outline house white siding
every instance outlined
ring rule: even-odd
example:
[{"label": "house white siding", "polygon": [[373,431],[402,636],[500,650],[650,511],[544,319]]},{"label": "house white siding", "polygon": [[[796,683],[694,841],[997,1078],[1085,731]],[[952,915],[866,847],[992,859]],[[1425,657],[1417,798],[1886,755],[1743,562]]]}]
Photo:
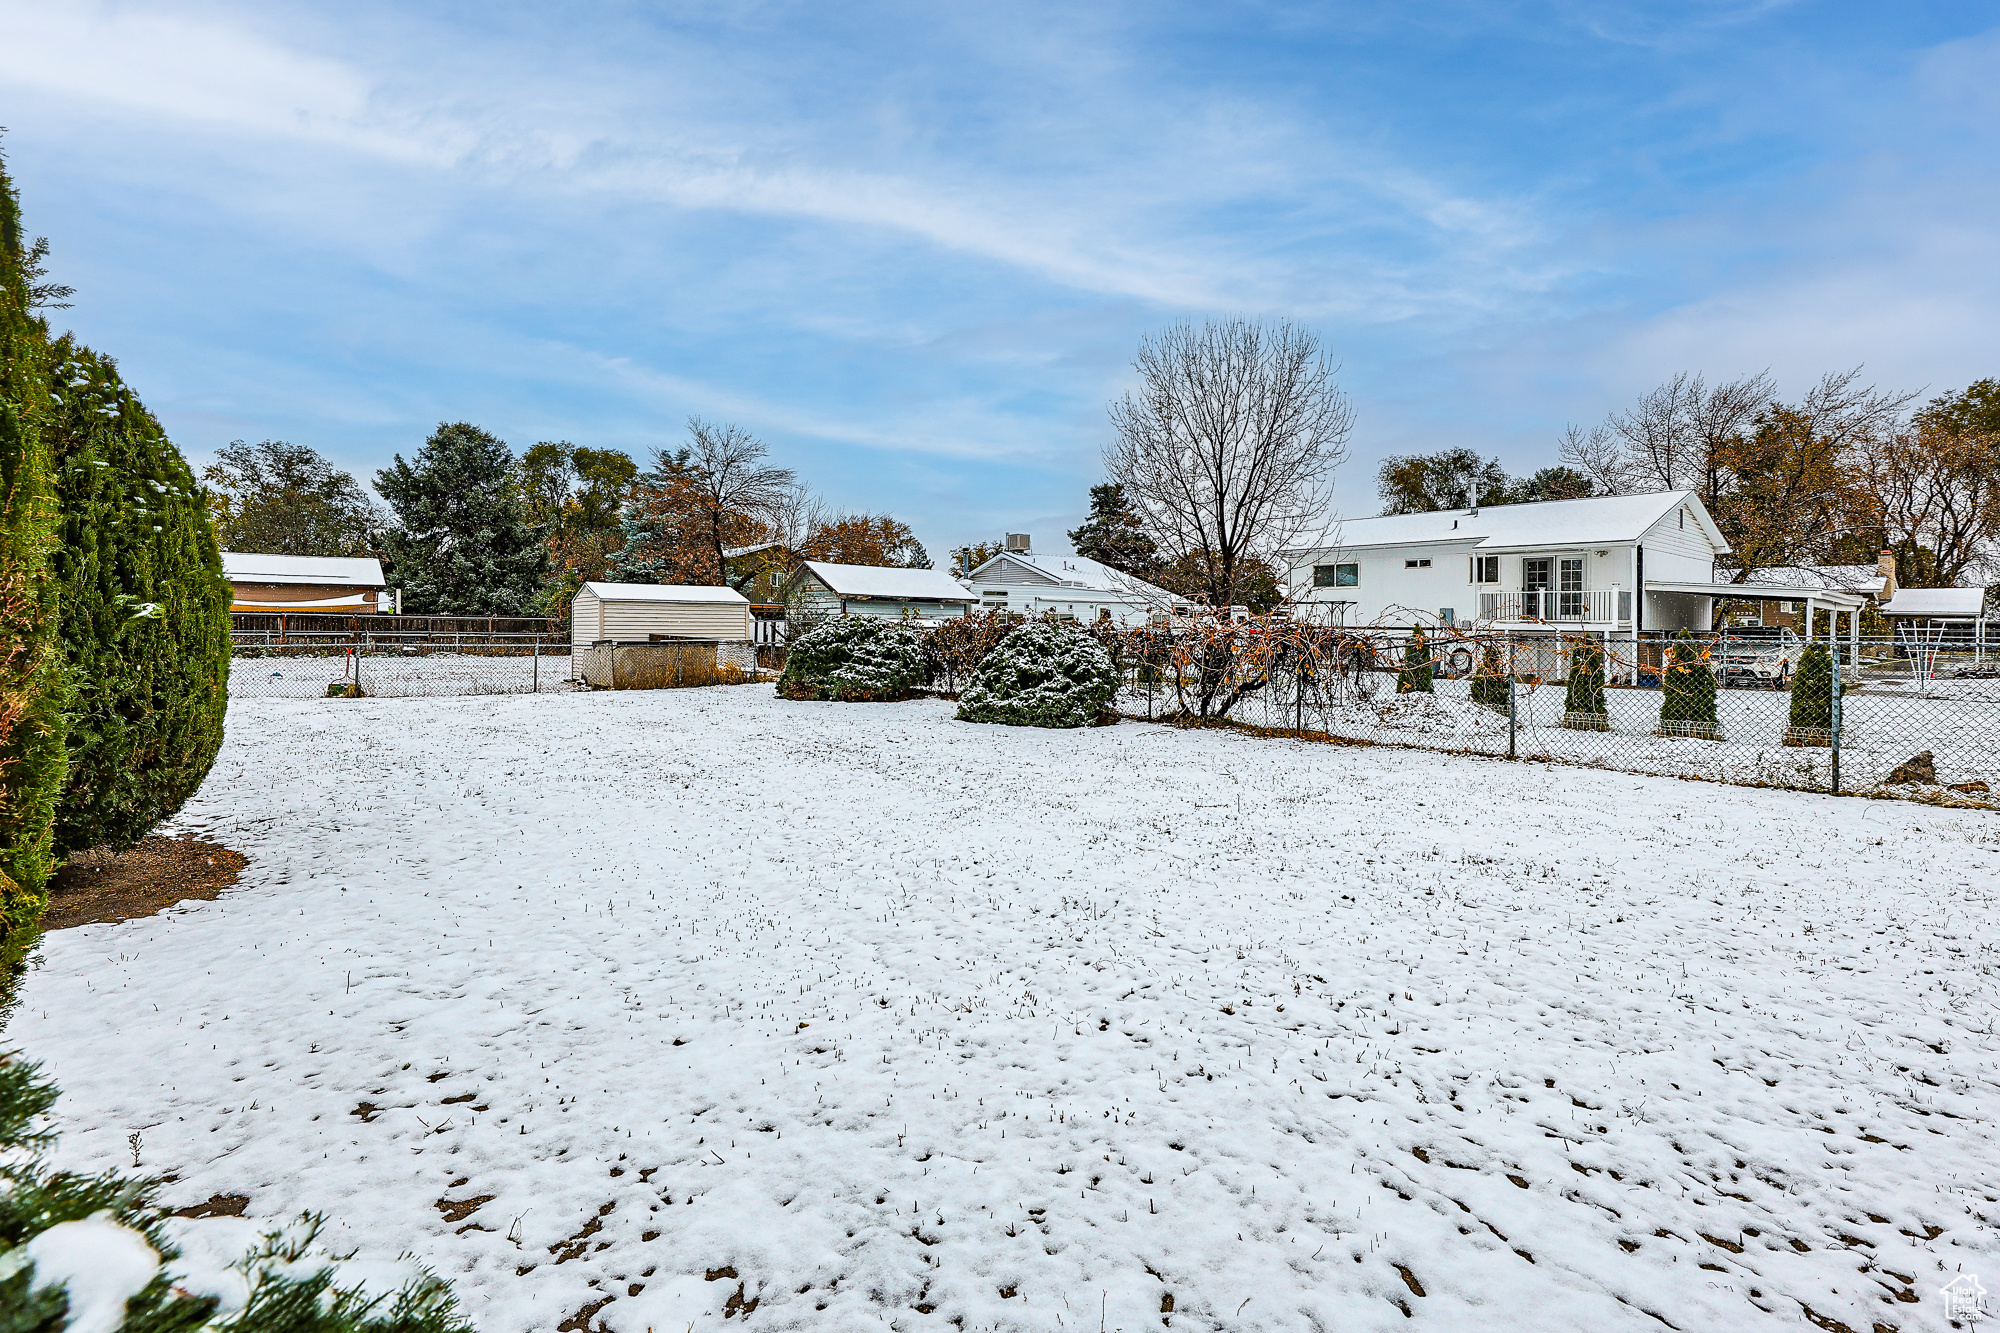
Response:
[{"label": "house white siding", "polygon": [[1645,555],[1645,576],[1648,581],[1704,583],[1714,578],[1714,562],[1718,552],[1695,519],[1689,506],[1685,505],[1663,517],[1646,530],[1641,539]]}]

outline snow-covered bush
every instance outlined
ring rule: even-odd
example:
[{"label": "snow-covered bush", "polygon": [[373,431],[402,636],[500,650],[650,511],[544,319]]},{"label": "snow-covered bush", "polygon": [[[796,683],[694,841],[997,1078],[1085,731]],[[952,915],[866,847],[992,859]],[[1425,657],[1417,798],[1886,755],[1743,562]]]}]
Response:
[{"label": "snow-covered bush", "polygon": [[835,619],[805,634],[788,646],[785,669],[777,685],[780,696],[801,700],[882,701],[906,699],[927,678],[926,646],[920,633],[898,621],[854,617]]},{"label": "snow-covered bush", "polygon": [[8,1333],[162,1333],[222,1326],[237,1333],[472,1333],[458,1312],[449,1286],[410,1260],[364,1265],[332,1258],[315,1245],[318,1221],[311,1216],[260,1237],[254,1224],[230,1217],[191,1222],[172,1217],[151,1198],[156,1183],[109,1173],[87,1177],[47,1171],[43,1162],[53,1136],[34,1127],[58,1096],[33,1065],[0,1056],[0,1329]]},{"label": "snow-covered bush", "polygon": [[957,718],[965,721],[1047,727],[1079,727],[1105,720],[1119,685],[1119,676],[1106,649],[1089,632],[1062,622],[1042,621],[1023,625],[1009,632],[975,669],[970,686],[961,694]]}]

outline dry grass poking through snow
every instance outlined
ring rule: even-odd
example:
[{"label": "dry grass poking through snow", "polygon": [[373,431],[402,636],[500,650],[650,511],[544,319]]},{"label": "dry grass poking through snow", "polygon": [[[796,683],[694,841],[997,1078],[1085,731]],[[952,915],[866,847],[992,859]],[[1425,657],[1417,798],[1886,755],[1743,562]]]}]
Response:
[{"label": "dry grass poking through snow", "polygon": [[1982,814],[1132,724],[1063,734],[961,725],[936,701],[877,706],[782,703],[760,689],[462,700],[238,703],[216,772],[180,824],[251,855],[239,888],[184,913],[51,935],[9,1033],[58,1077],[70,1165],[122,1163],[177,1174],[176,1202],[247,1194],[251,1218],[324,1208],[365,1253],[413,1251],[455,1282],[481,1329],[782,1329],[1692,1329],[1945,1327],[1936,1288],[1963,1269],[1997,1287],[1993,892],[2000,879],[2000,819]]}]

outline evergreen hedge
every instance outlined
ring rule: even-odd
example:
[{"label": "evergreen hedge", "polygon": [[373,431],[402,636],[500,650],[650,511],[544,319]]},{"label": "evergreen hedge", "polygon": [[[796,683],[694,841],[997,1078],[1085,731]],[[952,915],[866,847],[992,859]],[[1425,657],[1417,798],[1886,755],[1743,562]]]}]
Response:
[{"label": "evergreen hedge", "polygon": [[1723,739],[1717,719],[1717,687],[1713,669],[1685,627],[1673,641],[1662,669],[1662,704],[1659,734],[1718,740]]},{"label": "evergreen hedge", "polygon": [[1397,693],[1433,692],[1434,668],[1430,650],[1421,625],[1413,626],[1412,636],[1405,648],[1403,668],[1398,672]]},{"label": "evergreen hedge", "polygon": [[62,523],[53,569],[63,608],[61,635],[74,692],[68,740],[68,777],[55,816],[55,848],[60,856],[94,846],[129,847],[182,806],[206,776],[222,739],[230,659],[230,587],[224,578],[212,521],[188,463],[118,373],[114,362],[64,336],[50,347],[59,404],[52,419]]},{"label": "evergreen hedge", "polygon": [[1111,706],[1121,680],[1107,649],[1087,630],[1055,621],[1037,621],[1013,629],[976,667],[969,687],[960,696],[959,720],[1008,725],[1065,728],[1092,725],[1112,717]]},{"label": "evergreen hedge", "polygon": [[66,1278],[82,1267],[95,1290],[122,1275],[129,1298],[111,1333],[189,1333],[222,1326],[232,1333],[471,1333],[471,1327],[457,1312],[450,1286],[415,1266],[401,1291],[370,1297],[343,1283],[338,1264],[314,1245],[319,1219],[310,1216],[268,1236],[262,1248],[243,1257],[236,1269],[247,1289],[247,1300],[229,1309],[215,1295],[190,1295],[172,1281],[178,1253],[166,1235],[167,1212],[152,1199],[158,1182],[107,1173],[89,1177],[50,1172],[44,1163],[54,1137],[33,1128],[56,1102],[57,1092],[32,1065],[0,1056],[0,1333],[64,1333],[73,1326]]},{"label": "evergreen hedge", "polygon": [[1571,729],[1609,731],[1606,697],[1606,663],[1603,645],[1595,639],[1580,638],[1572,641],[1570,664],[1566,682],[1564,726]]},{"label": "evergreen hedge", "polygon": [[899,621],[862,617],[843,617],[829,621],[805,633],[788,645],[785,669],[776,688],[785,699],[872,702],[907,699],[927,677],[927,646],[919,633]]},{"label": "evergreen hedge", "polygon": [[1800,656],[1792,682],[1788,731],[1784,744],[1798,746],[1831,746],[1833,737],[1832,699],[1833,695],[1833,661],[1825,642],[1815,641],[1807,644]]},{"label": "evergreen hedge", "polygon": [[64,778],[67,675],[60,650],[57,589],[47,570],[56,528],[54,473],[46,426],[51,407],[46,324],[31,312],[17,194],[0,161],[0,961],[19,948],[41,913],[52,868],[53,814]]}]

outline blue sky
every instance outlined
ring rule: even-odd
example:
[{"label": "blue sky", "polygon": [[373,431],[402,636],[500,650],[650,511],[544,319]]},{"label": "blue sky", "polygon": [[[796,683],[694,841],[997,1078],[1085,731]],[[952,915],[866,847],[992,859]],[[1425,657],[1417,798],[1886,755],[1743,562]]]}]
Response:
[{"label": "blue sky", "polygon": [[1053,548],[1080,516],[1137,339],[1172,321],[1222,314],[1296,318],[1320,332],[1358,411],[1342,509],[1374,512],[1373,466],[1384,454],[1467,444],[1524,471],[1551,461],[1564,422],[1595,420],[1675,372],[1772,373],[1785,393],[1857,363],[1882,384],[1945,391],[2000,370],[2000,18],[1992,5],[1749,3],[936,5],[176,4],[0,1],[0,119],[32,232],[52,238],[54,277],[79,288],[62,321],[111,354],[194,460],[233,438],[284,438],[318,447],[365,478],[444,419],[475,421],[520,447],[554,437],[641,453],[678,440],[689,413],[741,423],[839,505],[904,516],[933,551],[1015,529]]}]

